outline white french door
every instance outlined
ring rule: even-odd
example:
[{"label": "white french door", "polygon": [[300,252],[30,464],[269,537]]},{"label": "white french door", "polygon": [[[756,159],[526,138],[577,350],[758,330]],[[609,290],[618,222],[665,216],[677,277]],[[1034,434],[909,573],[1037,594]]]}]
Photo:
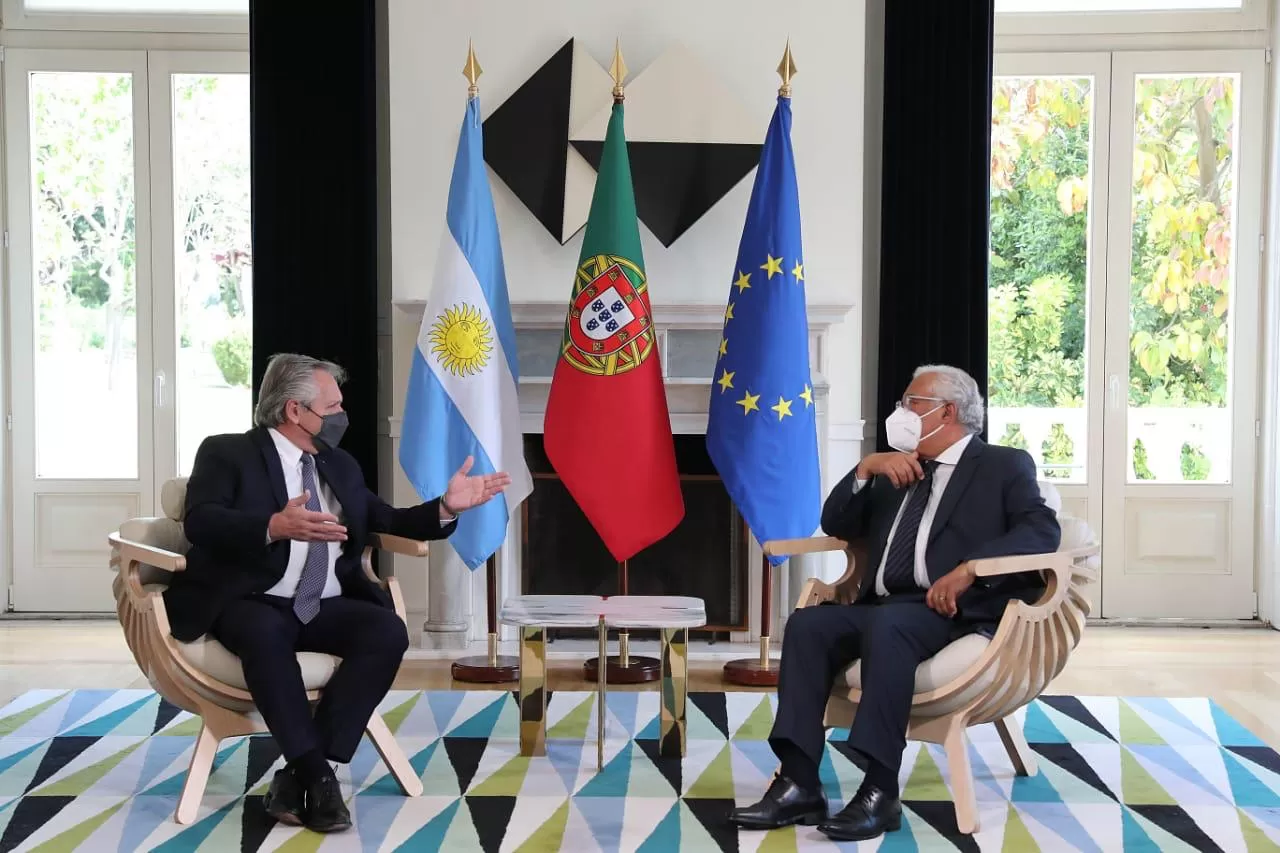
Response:
[{"label": "white french door", "polygon": [[992,168],[991,440],[1025,447],[1062,493],[1066,512],[1088,519],[1103,540],[1102,581],[1092,592],[1096,615],[1111,618],[1249,619],[1255,616],[1254,516],[1261,214],[1264,150],[1264,65],[1259,51],[997,55]]},{"label": "white french door", "polygon": [[249,422],[250,299],[248,59],[243,54],[119,51],[10,50],[4,62],[8,188],[9,378],[12,402],[11,467],[13,477],[11,599],[15,611],[84,612],[113,610],[105,536],[126,518],[156,513],[159,484],[189,470],[196,445],[208,433],[245,429]]}]

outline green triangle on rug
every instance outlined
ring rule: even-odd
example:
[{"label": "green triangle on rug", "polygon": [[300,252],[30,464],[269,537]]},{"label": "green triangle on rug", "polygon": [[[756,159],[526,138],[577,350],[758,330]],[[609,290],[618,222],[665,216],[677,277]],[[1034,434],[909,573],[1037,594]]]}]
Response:
[{"label": "green triangle on rug", "polygon": [[588,694],[576,706],[554,724],[547,728],[547,740],[556,739],[578,741],[585,741],[589,728],[594,716],[595,694]]},{"label": "green triangle on rug", "polygon": [[74,850],[82,844],[124,806],[131,801],[122,800],[104,811],[62,832],[34,848],[30,848],[31,853],[61,853]]},{"label": "green triangle on rug", "polygon": [[1154,778],[1142,765],[1136,756],[1128,749],[1121,746],[1121,757],[1122,795],[1124,803],[1131,805],[1177,805],[1176,801]]},{"label": "green triangle on rug", "polygon": [[1132,743],[1159,746],[1166,745],[1166,742],[1155,730],[1139,713],[1136,709],[1122,698],[1118,700],[1121,744],[1127,744]]},{"label": "green triangle on rug", "polygon": [[798,853],[798,848],[797,830],[795,826],[791,826],[783,828],[772,830],[765,833],[760,845],[757,849],[757,853]]},{"label": "green triangle on rug", "polygon": [[177,718],[167,726],[154,734],[161,736],[184,736],[195,737],[200,734],[202,727],[202,719],[198,716],[193,715],[183,718]]},{"label": "green triangle on rug", "polygon": [[913,766],[907,781],[902,790],[901,800],[947,801],[952,799],[952,794],[944,781],[939,767],[933,756],[928,744],[921,743]]},{"label": "green triangle on rug", "polygon": [[1039,845],[1027,827],[1015,805],[1010,803],[1008,809],[1005,825],[1004,837],[1001,849],[1003,853],[1022,853],[1039,849]]},{"label": "green triangle on rug", "polygon": [[58,695],[15,713],[0,719],[0,737],[7,736],[13,734],[22,727],[68,696],[68,692],[64,691]]},{"label": "green triangle on rug", "polygon": [[1278,846],[1254,820],[1242,808],[1237,808],[1238,818],[1246,847],[1247,853],[1262,853],[1266,851],[1274,852]]},{"label": "green triangle on rug", "polygon": [[382,714],[383,720],[393,734],[398,732],[404,721],[412,711],[422,696],[422,692],[416,690],[406,701]]},{"label": "green triangle on rug", "polygon": [[502,796],[515,797],[520,795],[529,769],[530,757],[516,755],[477,785],[473,784],[467,792],[469,796],[484,797]]},{"label": "green triangle on rug", "polygon": [[725,741],[724,746],[693,784],[687,788],[684,797],[688,799],[727,799],[731,800],[735,798],[731,756],[729,743]]},{"label": "green triangle on rug", "polygon": [[109,772],[137,749],[145,744],[146,740],[139,740],[124,749],[109,755],[105,758],[91,765],[60,779],[48,782],[33,792],[37,795],[48,796],[83,796]]},{"label": "green triangle on rug", "polygon": [[767,740],[772,729],[774,717],[768,694],[762,694],[759,703],[756,707],[732,735],[734,740]]},{"label": "green triangle on rug", "polygon": [[525,841],[515,848],[515,853],[541,853],[545,851],[557,851],[561,849],[569,814],[571,801],[566,799],[543,824],[538,827]]}]

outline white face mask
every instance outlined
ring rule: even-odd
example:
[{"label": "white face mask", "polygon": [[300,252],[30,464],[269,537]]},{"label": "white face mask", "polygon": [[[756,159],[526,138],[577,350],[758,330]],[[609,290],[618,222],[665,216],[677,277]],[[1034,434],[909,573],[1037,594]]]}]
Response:
[{"label": "white face mask", "polygon": [[890,446],[904,453],[914,452],[921,441],[928,438],[942,429],[942,423],[927,434],[921,435],[923,417],[933,413],[944,407],[947,403],[941,402],[922,416],[910,409],[899,405],[885,421],[887,440]]}]

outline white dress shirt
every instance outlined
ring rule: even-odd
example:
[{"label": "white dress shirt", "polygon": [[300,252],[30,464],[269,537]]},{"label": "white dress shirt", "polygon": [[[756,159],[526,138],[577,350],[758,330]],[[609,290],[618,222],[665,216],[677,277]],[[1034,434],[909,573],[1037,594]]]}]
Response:
[{"label": "white dress shirt", "polygon": [[[934,471],[931,491],[918,529],[915,546],[914,578],[920,589],[928,589],[931,585],[926,563],[926,554],[930,531],[945,489],[972,436],[968,434],[951,445],[936,458],[938,465]],[[880,597],[889,595],[884,580],[886,559],[903,512],[915,490],[922,484],[918,482],[910,487],[900,506],[890,531],[876,576],[876,592]],[[866,480],[856,480],[855,493],[865,485]]]},{"label": "white dress shirt", "polygon": [[[302,456],[304,451],[272,427],[268,430],[279,454],[282,465],[287,496],[290,500],[301,495],[304,491],[302,475]],[[300,581],[310,543],[293,539],[290,543],[290,555],[284,575],[278,583],[266,591],[267,595],[293,598]],[[321,598],[340,596],[342,590],[335,571],[336,562],[341,553],[342,541],[327,542],[329,556],[326,581]],[[315,470],[315,476],[319,502],[321,510],[342,519],[342,507],[331,489]]]}]

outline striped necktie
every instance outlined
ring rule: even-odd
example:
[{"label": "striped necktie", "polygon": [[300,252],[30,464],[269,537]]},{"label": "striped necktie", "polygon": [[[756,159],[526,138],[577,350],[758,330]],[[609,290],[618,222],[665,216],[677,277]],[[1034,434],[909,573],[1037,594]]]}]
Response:
[{"label": "striped necktie", "polygon": [[915,580],[915,556],[918,533],[931,491],[934,473],[939,463],[934,459],[923,463],[923,478],[912,488],[892,540],[885,562],[884,584],[889,594],[918,591],[919,587]]},{"label": "striped necktie", "polygon": [[[293,609],[298,619],[305,624],[311,621],[319,613],[321,596],[327,582],[329,558],[329,542],[311,541],[308,545],[306,558],[294,598]],[[306,452],[302,456],[302,475],[303,487],[310,494],[305,509],[314,512],[322,512],[315,474],[314,457]]]}]

